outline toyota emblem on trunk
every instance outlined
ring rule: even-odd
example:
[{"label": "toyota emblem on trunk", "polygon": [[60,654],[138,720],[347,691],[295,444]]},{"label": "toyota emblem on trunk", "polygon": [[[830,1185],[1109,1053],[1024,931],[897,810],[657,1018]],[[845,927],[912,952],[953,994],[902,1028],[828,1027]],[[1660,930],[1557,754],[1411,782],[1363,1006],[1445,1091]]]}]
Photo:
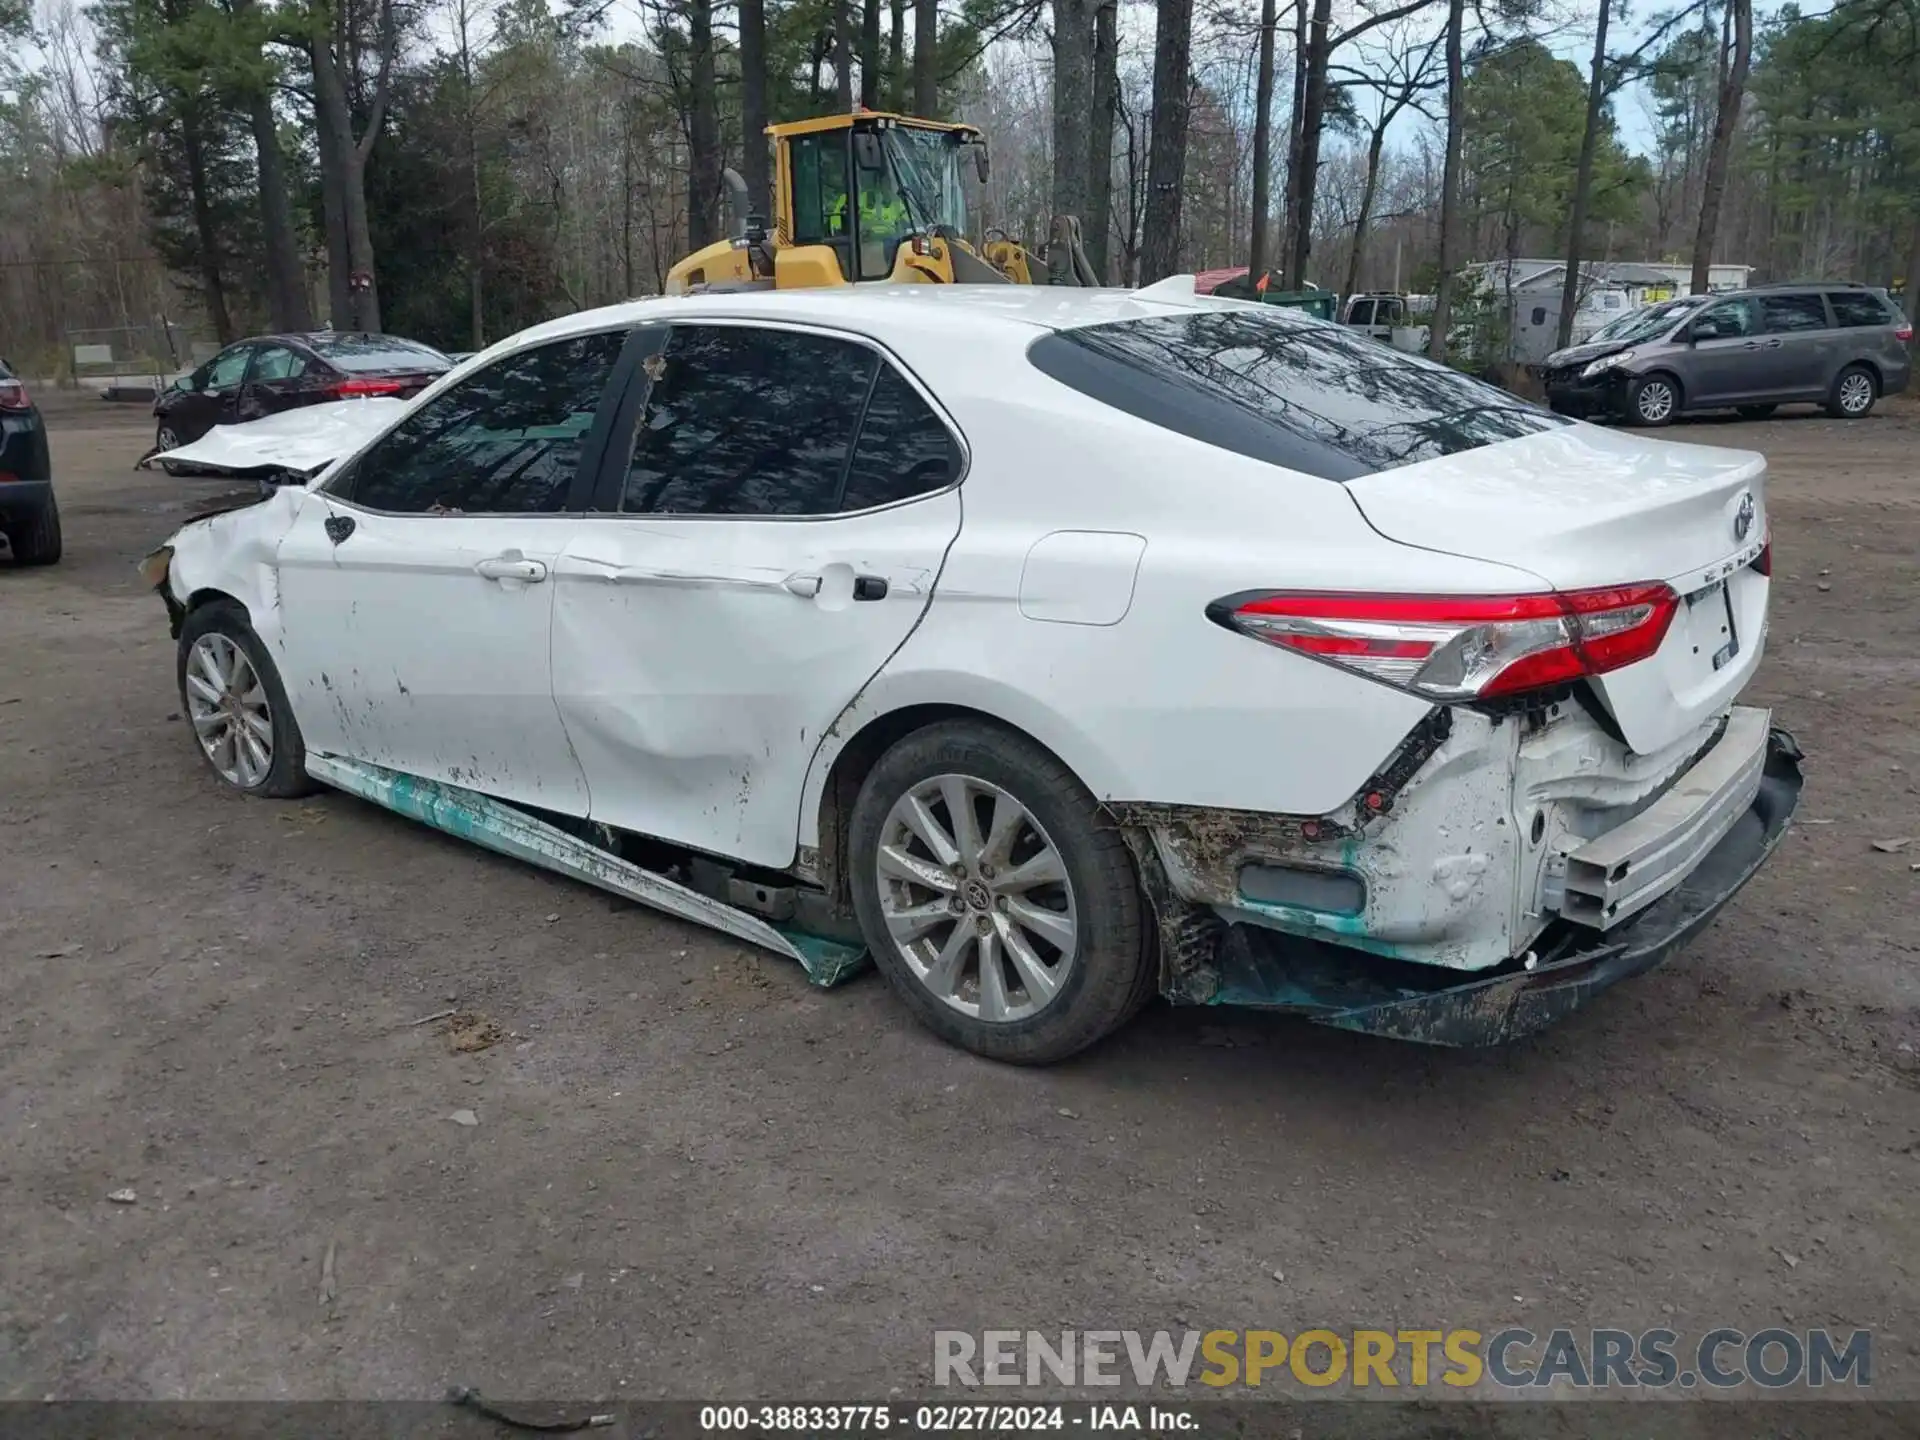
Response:
[{"label": "toyota emblem on trunk", "polygon": [[1755,504],[1750,492],[1742,496],[1733,521],[1733,531],[1736,542],[1744,541],[1752,525],[1755,513]]}]

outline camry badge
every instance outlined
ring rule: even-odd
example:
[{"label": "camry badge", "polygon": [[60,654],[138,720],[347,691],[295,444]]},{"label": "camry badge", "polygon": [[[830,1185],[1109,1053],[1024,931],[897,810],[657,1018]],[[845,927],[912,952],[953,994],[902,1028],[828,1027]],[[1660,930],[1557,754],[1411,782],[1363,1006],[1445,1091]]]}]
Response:
[{"label": "camry badge", "polygon": [[1733,532],[1736,542],[1743,542],[1750,531],[1755,515],[1755,503],[1749,491],[1743,495],[1733,520]]}]

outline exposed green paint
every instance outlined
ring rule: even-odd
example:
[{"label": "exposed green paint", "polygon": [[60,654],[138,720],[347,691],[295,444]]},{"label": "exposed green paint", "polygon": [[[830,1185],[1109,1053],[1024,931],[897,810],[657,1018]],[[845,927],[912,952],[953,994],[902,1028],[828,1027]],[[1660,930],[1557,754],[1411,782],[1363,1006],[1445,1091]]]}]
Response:
[{"label": "exposed green paint", "polygon": [[871,956],[864,946],[851,945],[791,928],[780,928],[779,933],[795,948],[811,982],[825,988],[834,986],[850,978],[867,967]]}]

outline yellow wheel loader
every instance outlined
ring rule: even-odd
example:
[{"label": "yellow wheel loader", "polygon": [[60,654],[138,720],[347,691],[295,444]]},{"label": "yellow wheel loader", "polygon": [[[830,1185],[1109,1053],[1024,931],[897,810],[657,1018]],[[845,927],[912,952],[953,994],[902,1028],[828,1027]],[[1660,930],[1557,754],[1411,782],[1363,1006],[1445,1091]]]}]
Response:
[{"label": "yellow wheel loader", "polygon": [[973,126],[856,109],[854,113],[768,126],[774,144],[773,227],[751,212],[744,180],[728,169],[732,234],[679,261],[667,275],[665,291],[784,289],[875,283],[1098,284],[1080,243],[1077,219],[1054,217],[1044,262],[1003,231],[988,231],[977,247],[970,239],[961,165],[970,156],[983,183],[989,171],[984,136]]}]

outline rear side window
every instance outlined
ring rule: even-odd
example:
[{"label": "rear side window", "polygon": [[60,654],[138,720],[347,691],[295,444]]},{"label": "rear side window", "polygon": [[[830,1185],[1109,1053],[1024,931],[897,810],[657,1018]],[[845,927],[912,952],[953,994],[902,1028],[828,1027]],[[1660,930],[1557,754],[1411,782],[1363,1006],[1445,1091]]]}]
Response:
[{"label": "rear side window", "polygon": [[1031,346],[1028,359],[1042,372],[1092,398],[1164,428],[1240,454],[1326,479],[1342,481],[1557,428],[1574,423],[1453,370],[1386,347],[1359,333],[1274,306],[1255,310],[1205,310],[1056,332]]},{"label": "rear side window", "polygon": [[1875,294],[1862,291],[1828,292],[1827,299],[1832,308],[1837,326],[1844,328],[1858,328],[1890,324],[1891,319],[1884,304]]},{"label": "rear side window", "polygon": [[627,335],[624,331],[574,337],[503,357],[412,413],[357,460],[334,490],[343,498],[371,509],[404,514],[538,514],[564,510],[582,446]]},{"label": "rear side window", "polygon": [[1824,303],[1818,294],[1802,294],[1770,295],[1761,298],[1761,308],[1767,331],[1777,333],[1827,329],[1828,323]]},{"label": "rear side window", "polygon": [[903,376],[869,347],[829,336],[751,327],[687,326],[675,327],[639,425],[621,507],[625,513],[814,517],[870,508],[946,487],[958,473],[958,451],[952,436]]},{"label": "rear side window", "polygon": [[312,345],[316,352],[337,369],[349,373],[438,373],[451,367],[444,354],[427,346],[397,337],[381,335],[327,335],[313,338]]}]

